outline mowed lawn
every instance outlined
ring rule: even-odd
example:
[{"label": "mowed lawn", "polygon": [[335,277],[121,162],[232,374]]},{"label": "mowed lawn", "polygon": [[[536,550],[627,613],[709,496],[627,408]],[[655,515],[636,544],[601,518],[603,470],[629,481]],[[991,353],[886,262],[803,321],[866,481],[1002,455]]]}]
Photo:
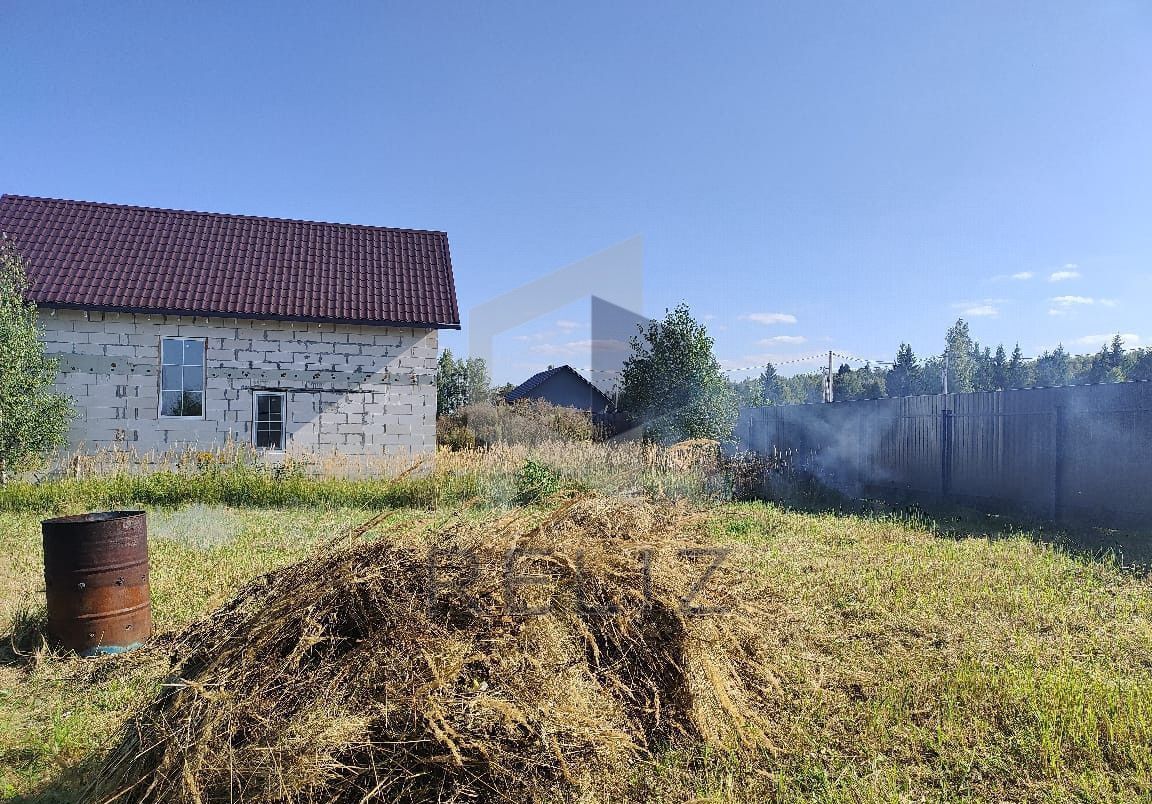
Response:
[{"label": "mowed lawn", "polygon": [[[710,507],[700,540],[745,544],[777,616],[763,624],[783,647],[772,669],[790,702],[774,732],[775,744],[755,761],[669,752],[636,767],[640,790],[652,801],[911,802],[1132,802],[1152,800],[1152,582],[1107,563],[1084,560],[1024,537],[939,536],[928,521],[888,517],[798,513],[763,504],[730,503]],[[162,641],[157,649],[97,660],[0,653],[0,799],[19,801],[73,801],[84,775],[131,709],[156,690],[168,667]],[[194,506],[150,512],[153,609],[158,632],[176,630],[227,601],[240,586],[262,573],[308,554],[374,512],[344,509],[246,509]],[[4,512],[0,528],[0,632],[35,616],[44,599],[38,514]],[[425,527],[444,520],[451,511],[397,510],[388,526]]]}]

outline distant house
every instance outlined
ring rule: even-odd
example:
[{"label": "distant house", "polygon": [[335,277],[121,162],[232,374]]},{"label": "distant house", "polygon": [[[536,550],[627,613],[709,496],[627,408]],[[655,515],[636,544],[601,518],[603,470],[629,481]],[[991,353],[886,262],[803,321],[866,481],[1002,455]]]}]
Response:
[{"label": "distant house", "polygon": [[78,412],[69,438],[73,447],[125,446],[145,451],[237,440],[267,451],[296,450],[362,456],[435,450],[437,330],[460,326],[446,233],[0,195],[0,233],[12,242],[25,261],[48,352],[60,359],[58,390],[74,398]]},{"label": "distant house", "polygon": [[506,394],[505,399],[510,402],[529,399],[542,399],[556,405],[588,411],[594,414],[606,414],[612,409],[612,402],[605,394],[570,366],[562,365],[536,374]]}]

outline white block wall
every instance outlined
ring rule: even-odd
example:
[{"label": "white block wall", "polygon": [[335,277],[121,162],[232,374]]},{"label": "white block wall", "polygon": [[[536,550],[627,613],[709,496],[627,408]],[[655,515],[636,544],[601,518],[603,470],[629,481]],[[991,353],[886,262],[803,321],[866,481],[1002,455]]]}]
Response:
[{"label": "white block wall", "polygon": [[[286,438],[288,451],[364,456],[435,451],[437,330],[401,328],[40,309],[47,352],[62,357],[57,389],[73,398],[78,412],[70,433],[70,446],[91,449],[116,446],[145,452],[198,445],[218,445],[230,438],[251,443],[253,435],[253,389],[286,391]],[[205,415],[203,419],[165,418],[159,417],[160,339],[171,336],[206,338]]]}]

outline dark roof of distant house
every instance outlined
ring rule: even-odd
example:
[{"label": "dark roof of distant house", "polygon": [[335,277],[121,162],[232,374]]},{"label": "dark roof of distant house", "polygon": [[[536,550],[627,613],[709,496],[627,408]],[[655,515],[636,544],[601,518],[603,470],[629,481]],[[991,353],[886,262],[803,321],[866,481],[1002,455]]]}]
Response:
[{"label": "dark roof of distant house", "polygon": [[0,233],[6,235],[26,262],[32,300],[41,306],[98,310],[447,328],[460,328],[447,235],[443,232],[328,223],[4,195],[0,197]]},{"label": "dark roof of distant house", "polygon": [[565,364],[560,366],[547,369],[532,376],[520,385],[508,392],[505,396],[506,401],[512,402],[522,399],[554,376],[566,372],[575,376],[603,398],[608,399],[607,395],[570,366]]}]

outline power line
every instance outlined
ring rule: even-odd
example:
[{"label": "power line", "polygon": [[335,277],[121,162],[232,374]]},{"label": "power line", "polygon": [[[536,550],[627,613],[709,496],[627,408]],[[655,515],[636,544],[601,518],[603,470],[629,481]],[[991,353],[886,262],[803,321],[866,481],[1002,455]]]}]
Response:
[{"label": "power line", "polygon": [[[735,373],[765,369],[769,367],[775,367],[805,363],[823,362],[828,356],[828,351],[817,354],[758,364],[735,367],[721,368],[723,373]],[[864,365],[887,366],[895,366],[895,361],[869,358],[833,350],[830,354],[847,362]],[[622,369],[606,369],[582,368],[581,370],[588,373],[615,375],[622,373]],[[1124,347],[1123,352],[1137,352],[1142,351],[1142,347]],[[1069,357],[1089,357],[1093,354],[1077,355],[1069,353]],[[947,362],[947,349],[941,356],[943,362]],[[1037,357],[1022,357],[1027,361],[1036,361]]]},{"label": "power line", "polygon": [[[762,370],[766,368],[822,361],[827,358],[829,352],[822,352],[818,354],[803,356],[765,363],[725,368],[720,368],[723,373],[732,373],[757,370]],[[883,362],[856,357],[842,353],[833,351],[832,354],[838,357],[857,362],[879,364]],[[580,369],[589,373],[616,374],[621,373],[622,369],[605,369],[584,368]]]}]

